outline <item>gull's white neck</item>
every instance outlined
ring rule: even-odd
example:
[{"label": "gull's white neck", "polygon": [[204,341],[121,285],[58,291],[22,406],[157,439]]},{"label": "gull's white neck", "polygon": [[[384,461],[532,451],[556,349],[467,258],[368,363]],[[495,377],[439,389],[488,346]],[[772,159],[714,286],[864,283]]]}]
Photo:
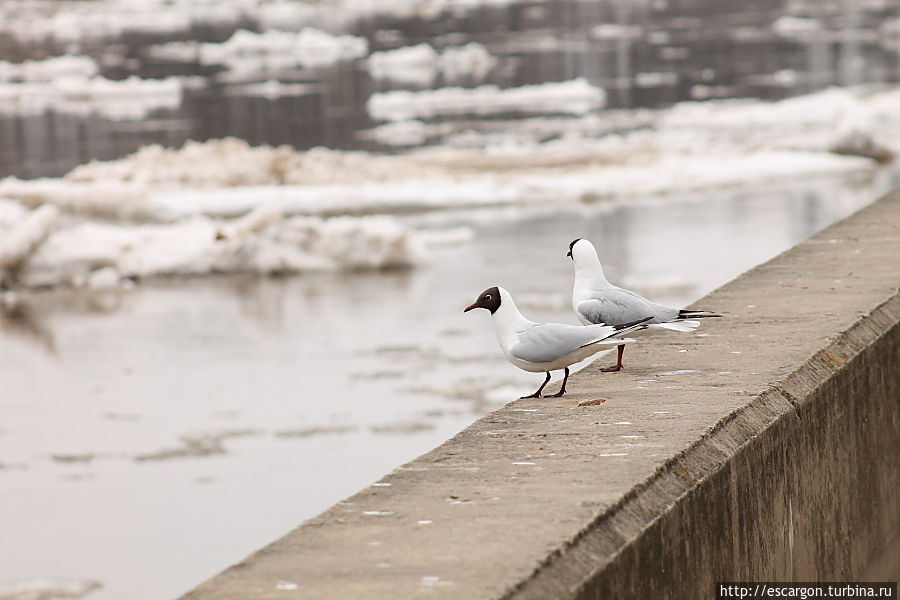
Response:
[{"label": "gull's white neck", "polygon": [[537,324],[529,320],[522,315],[516,305],[511,295],[504,289],[500,288],[501,303],[497,310],[492,314],[492,319],[497,337],[501,346],[505,349],[512,345],[517,339],[517,334]]},{"label": "gull's white neck", "polygon": [[595,250],[592,245],[579,242],[573,250],[574,254],[575,270],[575,288],[587,287],[594,289],[599,289],[610,286]]}]

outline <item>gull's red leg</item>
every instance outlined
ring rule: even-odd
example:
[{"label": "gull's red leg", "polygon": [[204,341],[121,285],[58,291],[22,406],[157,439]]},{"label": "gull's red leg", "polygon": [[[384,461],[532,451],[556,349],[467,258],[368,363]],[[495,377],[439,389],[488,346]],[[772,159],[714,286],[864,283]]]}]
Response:
[{"label": "gull's red leg", "polygon": [[617,363],[613,366],[600,369],[601,372],[615,372],[620,371],[623,367],[622,361],[625,345],[617,345],[618,354]]}]

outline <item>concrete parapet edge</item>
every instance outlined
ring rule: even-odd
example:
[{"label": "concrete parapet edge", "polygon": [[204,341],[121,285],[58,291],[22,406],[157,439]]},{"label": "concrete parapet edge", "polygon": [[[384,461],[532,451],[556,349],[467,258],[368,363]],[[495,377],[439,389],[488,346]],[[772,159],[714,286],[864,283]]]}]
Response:
[{"label": "concrete parapet edge", "polygon": [[[894,501],[878,506],[886,510],[866,516],[888,520],[874,529],[888,533],[887,539],[863,556],[847,561],[829,561],[811,570],[794,566],[793,561],[771,565],[754,564],[753,555],[743,556],[724,569],[712,559],[691,569],[686,556],[692,547],[686,536],[667,552],[660,540],[648,541],[653,528],[663,528],[662,520],[676,518],[675,505],[705,485],[716,487],[715,477],[728,477],[733,488],[742,468],[731,463],[742,454],[746,455],[754,443],[775,444],[785,441],[762,440],[760,436],[794,435],[805,410],[828,400],[822,388],[830,385],[840,389],[849,385],[841,380],[856,370],[869,374],[867,383],[882,389],[864,391],[881,400],[894,399],[894,413],[886,415],[893,426],[894,461],[900,460],[897,412],[900,399],[900,294],[896,294],[872,311],[782,381],[776,382],[746,405],[734,411],[683,452],[669,460],[647,481],[642,482],[565,546],[551,553],[530,577],[502,596],[506,599],[573,598],[668,598],[713,597],[716,581],[808,581],[895,580],[900,574],[900,505],[894,492],[900,490],[900,475],[895,464],[883,490],[894,496]],[[859,364],[872,359],[864,354],[880,355],[893,360],[881,361],[886,373]],[[731,519],[740,518],[740,500],[732,492],[729,508]],[[787,557],[801,552],[789,529]],[[758,526],[752,537],[783,537],[783,531],[764,532]],[[741,533],[731,524],[732,539],[723,545],[736,547]],[[822,548],[806,549],[807,558],[821,553]],[[830,541],[842,547],[846,539],[835,535]],[[784,468],[781,472],[789,476],[793,469]],[[849,526],[845,532],[860,531]],[[648,555],[660,558],[656,564]]]},{"label": "concrete parapet edge", "polygon": [[560,399],[518,400],[482,418],[440,446],[385,476],[378,486],[362,490],[188,593],[185,600],[340,598],[463,598],[468,599],[709,598],[717,581],[814,581],[891,580],[900,576],[900,258],[900,195],[897,191],[726,284],[697,303],[697,307],[724,312],[726,317],[703,326],[704,336],[669,336],[636,346],[626,370],[610,377],[590,366],[570,379],[570,394]]}]

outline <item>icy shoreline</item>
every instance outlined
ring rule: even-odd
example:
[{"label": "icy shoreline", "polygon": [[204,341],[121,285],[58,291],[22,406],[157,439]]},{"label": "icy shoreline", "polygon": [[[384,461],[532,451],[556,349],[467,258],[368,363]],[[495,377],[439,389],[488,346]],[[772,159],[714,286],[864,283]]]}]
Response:
[{"label": "icy shoreline", "polygon": [[[34,286],[73,285],[110,286],[131,278],[234,272],[274,273],[404,267],[421,262],[421,236],[387,215],[482,206],[628,201],[637,198],[757,186],[809,177],[870,178],[900,150],[900,117],[893,108],[900,103],[900,90],[834,89],[774,103],[745,100],[682,103],[668,110],[591,114],[583,117],[535,119],[468,132],[465,144],[458,144],[460,131],[451,132],[441,144],[396,155],[317,149],[299,152],[289,147],[253,147],[236,138],[187,143],[180,150],[149,146],[120,160],[81,165],[62,178],[25,181],[10,178],[0,181],[0,198],[11,199],[0,213],[0,249],[7,285]],[[57,207],[57,217],[29,210]],[[93,223],[98,218],[129,223]]]},{"label": "icy shoreline", "polygon": [[318,216],[408,212],[468,206],[561,201],[588,201],[709,190],[812,175],[867,175],[900,151],[900,116],[893,107],[900,105],[900,88],[882,91],[835,89],[773,103],[745,99],[683,103],[661,111],[612,111],[567,118],[532,118],[521,122],[487,121],[477,130],[446,123],[420,126],[436,133],[438,144],[395,155],[317,148],[300,152],[288,147],[251,146],[235,138],[188,143],[176,150],[150,145],[123,159],[80,165],[63,178],[22,181],[11,177],[0,181],[0,195],[35,207],[49,202],[73,214],[167,222],[194,215],[237,217],[262,205],[275,204],[285,213]]},{"label": "icy shoreline", "polygon": [[261,206],[239,219],[226,222],[199,216],[164,225],[137,225],[85,222],[65,225],[51,204],[30,212],[23,208],[17,212],[13,203],[0,201],[7,223],[0,222],[0,234],[5,223],[9,230],[0,242],[0,283],[13,288],[36,288],[62,286],[113,289],[129,285],[137,279],[171,276],[198,276],[224,273],[283,274],[323,271],[353,271],[412,267],[423,259],[424,239],[389,217],[349,218],[286,217],[278,208],[270,205]]}]

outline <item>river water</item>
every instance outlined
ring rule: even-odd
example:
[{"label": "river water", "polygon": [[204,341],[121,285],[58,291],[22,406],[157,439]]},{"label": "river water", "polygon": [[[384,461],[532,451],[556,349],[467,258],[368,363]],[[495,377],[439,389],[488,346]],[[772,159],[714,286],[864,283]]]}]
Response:
[{"label": "river water", "polygon": [[[573,238],[594,240],[610,279],[666,303],[684,305],[875,199],[896,181],[890,172],[872,178],[818,177],[693,194],[606,202],[434,212],[399,217],[413,229],[471,230],[470,240],[432,249],[427,265],[407,271],[307,275],[289,278],[230,277],[142,282],[132,291],[34,293],[0,312],[0,562],[0,582],[63,577],[102,583],[89,597],[96,600],[173,598],[339,500],[448,438],[480,416],[537,387],[542,377],[518,371],[503,359],[484,311],[461,313],[482,289],[499,283],[511,291],[530,318],[575,323],[568,300],[573,268],[564,253]],[[751,96],[776,99],[836,84],[897,81],[897,49],[869,32],[898,12],[890,3],[747,2],[583,2],[556,0],[514,3],[410,18],[376,12],[333,29],[366,38],[372,52],[425,42],[482,43],[500,62],[479,82],[508,87],[583,77],[606,90],[609,108],[658,107],[701,97]],[[242,96],[240,86],[269,77],[223,80],[217,70],[156,60],[147,49],[175,35],[125,32],[116,41],[83,39],[76,44],[24,41],[6,32],[0,41],[6,59],[41,58],[66,51],[97,57],[107,77],[189,75],[207,78],[207,86],[188,89],[180,106],[131,122],[48,110],[39,114],[0,113],[0,173],[28,177],[59,175],[88,159],[113,159],[154,141],[171,145],[232,134],[256,143],[379,149],[359,133],[375,125],[365,106],[373,93],[418,86],[373,79],[360,62],[278,76],[285,83],[317,84],[296,96]],[[189,32],[196,40],[223,41],[239,26],[261,28],[252,20]],[[423,87],[444,85],[441,74]],[[130,60],[103,59],[111,52]]]},{"label": "river water", "polygon": [[656,203],[522,211],[475,211],[455,218],[476,231],[471,243],[435,251],[429,267],[406,272],[249,280],[241,277],[142,284],[133,292],[96,294],[50,293],[34,296],[0,321],[0,387],[18,392],[2,395],[0,434],[0,515],[4,515],[3,578],[77,577],[101,581],[105,586],[90,597],[144,599],[173,597],[406,461],[440,443],[479,416],[536,387],[539,377],[516,370],[501,357],[486,314],[461,312],[483,288],[500,283],[519,297],[522,310],[535,319],[575,323],[567,302],[572,266],[564,254],[572,237],[594,239],[612,280],[628,282],[662,302],[684,305],[871,200],[882,187],[821,181],[789,188],[769,188]]},{"label": "river water", "polygon": [[[844,0],[764,0],[749,4],[741,0],[535,0],[458,3],[467,8],[409,11],[390,10],[393,5],[425,6],[410,1],[310,3],[300,19],[254,15],[182,29],[143,31],[132,7],[106,28],[116,31],[131,19],[130,27],[114,37],[102,33],[86,4],[68,28],[85,21],[77,41],[27,37],[15,23],[48,20],[62,2],[8,0],[7,28],[0,21],[0,59],[18,61],[70,53],[95,58],[101,74],[107,78],[193,76],[176,107],[154,109],[138,122],[62,111],[52,105],[37,112],[23,109],[35,99],[25,99],[6,107],[0,96],[0,176],[36,177],[61,175],[77,165],[94,159],[107,160],[128,154],[149,143],[172,145],[233,135],[255,144],[290,144],[296,147],[379,148],[364,132],[375,124],[367,110],[367,101],[377,92],[491,84],[504,88],[582,77],[606,91],[608,108],[664,107],[683,100],[735,97],[778,99],[837,85],[900,81],[898,27],[886,25],[900,14],[900,6],[893,2]],[[239,29],[261,30],[267,26],[299,28],[308,23],[365,39],[370,54],[427,42],[439,48],[479,42],[496,62],[489,70],[465,70],[453,77],[445,70],[414,77],[373,77],[362,58],[323,68],[300,67],[262,72],[251,69],[229,71],[215,65],[160,56],[152,49],[174,39],[221,43]],[[262,93],[253,84],[272,80],[288,85]]]}]

